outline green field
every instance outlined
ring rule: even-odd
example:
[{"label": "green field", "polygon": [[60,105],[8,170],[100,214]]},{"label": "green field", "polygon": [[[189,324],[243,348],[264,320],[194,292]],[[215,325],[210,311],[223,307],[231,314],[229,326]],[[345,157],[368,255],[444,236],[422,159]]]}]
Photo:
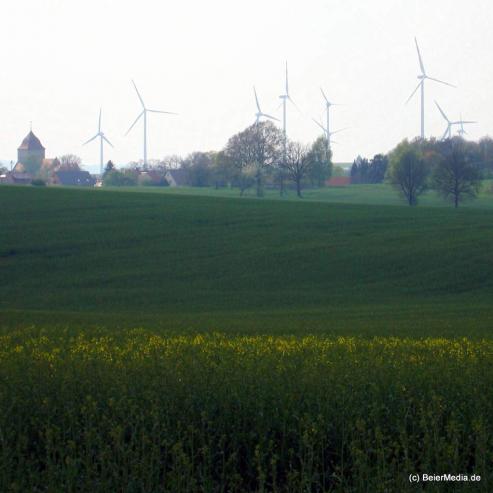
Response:
[{"label": "green field", "polygon": [[[391,205],[402,206],[407,204],[396,190],[390,184],[373,184],[369,185],[353,185],[341,187],[307,188],[303,190],[303,201],[325,202],[343,204],[378,205]],[[221,188],[217,189],[208,187],[201,188],[193,187],[169,188],[163,187],[125,187],[121,188],[113,188],[114,191],[126,191],[156,193],[164,194],[240,198],[256,198],[256,189],[249,189],[240,197],[239,189],[227,188]],[[493,180],[484,180],[477,199],[463,202],[460,207],[470,208],[493,209]],[[418,198],[419,205],[426,207],[450,207],[452,203],[445,200],[434,191],[430,189]],[[266,189],[263,197],[272,200],[280,200],[285,201],[289,200],[300,201],[294,190],[288,190],[281,199],[278,189]]]},{"label": "green field", "polygon": [[[306,193],[307,200],[245,200],[224,196],[231,192],[202,190],[211,196],[193,195],[191,191],[119,191],[0,187],[0,491],[342,491],[415,491],[420,488],[408,482],[409,473],[474,473],[482,475],[481,484],[456,486],[458,491],[489,491],[493,475],[493,341],[493,237],[490,194],[465,208],[391,206],[390,189],[362,187]],[[451,491],[450,485],[440,484],[426,491]]]}]

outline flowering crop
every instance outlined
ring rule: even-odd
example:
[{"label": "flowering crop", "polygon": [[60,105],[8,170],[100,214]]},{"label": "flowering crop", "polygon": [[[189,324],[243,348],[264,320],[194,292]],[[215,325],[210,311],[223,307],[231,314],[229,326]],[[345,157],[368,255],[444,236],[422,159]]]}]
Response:
[{"label": "flowering crop", "polygon": [[219,333],[176,335],[145,330],[32,330],[7,331],[0,339],[0,491],[180,492],[185,491],[407,491],[409,473],[472,473],[481,475],[483,488],[492,477],[493,438],[493,340],[334,337],[324,336],[236,336]]}]

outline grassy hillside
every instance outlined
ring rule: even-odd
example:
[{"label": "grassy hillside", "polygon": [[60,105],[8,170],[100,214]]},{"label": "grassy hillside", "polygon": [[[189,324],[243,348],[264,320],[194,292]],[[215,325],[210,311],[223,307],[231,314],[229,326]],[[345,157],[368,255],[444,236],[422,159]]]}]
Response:
[{"label": "grassy hillside", "polygon": [[[493,324],[493,238],[491,210],[354,205],[301,201],[246,200],[164,193],[0,187],[0,492],[38,491],[194,493],[198,491],[259,492],[413,492],[421,487],[409,481],[410,474],[465,474],[481,476],[481,482],[453,483],[453,491],[490,491],[493,478],[493,345],[491,335]],[[450,483],[427,484],[426,491],[450,491]]]},{"label": "grassy hillside", "polygon": [[0,265],[3,280],[0,286],[0,311],[4,324],[56,323],[165,327],[177,329],[216,329],[291,332],[299,330],[352,333],[385,334],[412,330],[414,334],[483,334],[492,324],[493,277],[491,211],[346,205],[287,201],[261,201],[166,194],[4,187],[0,188]]},{"label": "grassy hillside", "polygon": [[[348,204],[373,205],[386,205],[407,206],[406,202],[390,184],[373,184],[371,185],[353,185],[342,187],[328,187],[321,189],[304,189],[303,194],[303,201],[309,201]],[[126,188],[114,188],[113,190],[155,193],[165,194],[241,198],[238,189],[216,189],[208,187],[200,188],[194,187],[172,188],[148,187],[128,187]],[[477,199],[463,202],[460,207],[468,208],[493,209],[493,180],[484,180]],[[425,207],[443,207],[448,208],[452,206],[451,202],[447,202],[433,190],[429,190],[419,197],[419,205]],[[299,201],[294,190],[290,190],[281,198],[278,190],[267,189],[264,196],[270,200]],[[245,192],[243,198],[256,198],[256,193],[253,188]]]}]

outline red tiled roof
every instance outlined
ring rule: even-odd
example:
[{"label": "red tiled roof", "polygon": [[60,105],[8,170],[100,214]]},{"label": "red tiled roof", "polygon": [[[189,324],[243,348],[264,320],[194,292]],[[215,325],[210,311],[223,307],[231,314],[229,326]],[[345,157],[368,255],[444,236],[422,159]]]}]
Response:
[{"label": "red tiled roof", "polygon": [[351,177],[340,176],[338,177],[333,177],[329,180],[326,183],[327,186],[346,186],[351,184]]}]

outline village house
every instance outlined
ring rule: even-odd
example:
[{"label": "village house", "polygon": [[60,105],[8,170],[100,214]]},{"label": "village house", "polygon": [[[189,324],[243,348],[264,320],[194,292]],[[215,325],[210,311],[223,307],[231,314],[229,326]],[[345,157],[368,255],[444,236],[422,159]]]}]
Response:
[{"label": "village house", "polygon": [[178,187],[187,186],[187,170],[183,169],[172,169],[166,171],[165,177],[170,187]]}]

